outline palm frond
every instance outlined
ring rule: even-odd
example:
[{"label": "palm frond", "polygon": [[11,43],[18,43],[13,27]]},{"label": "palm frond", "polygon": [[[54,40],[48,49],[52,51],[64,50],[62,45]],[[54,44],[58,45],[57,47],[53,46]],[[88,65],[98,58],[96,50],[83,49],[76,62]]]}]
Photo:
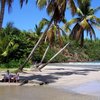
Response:
[{"label": "palm frond", "polygon": [[97,22],[92,21],[92,25],[93,25],[98,29],[100,30],[100,24],[96,23]]},{"label": "palm frond", "polygon": [[74,18],[70,20],[71,21],[66,22],[64,26],[64,30],[67,32],[71,32],[70,26],[75,23],[79,22],[81,19],[79,18]]},{"label": "palm frond", "polygon": [[58,4],[58,8],[63,17],[65,16],[66,4],[66,0],[57,0],[59,1]]},{"label": "palm frond", "polygon": [[13,0],[7,0],[8,8],[9,13],[13,2]]},{"label": "palm frond", "polygon": [[22,8],[24,1],[27,5],[28,1],[28,0],[20,0],[20,7]]},{"label": "palm frond", "polygon": [[67,22],[67,21],[64,17],[62,20],[62,23],[66,24]]},{"label": "palm frond", "polygon": [[100,24],[100,18],[99,18],[94,15],[90,15],[86,17],[87,20],[94,21],[99,24]]},{"label": "palm frond", "polygon": [[49,24],[49,20],[48,20],[45,18],[43,18],[39,24],[39,26],[42,30],[44,26]]},{"label": "palm frond", "polygon": [[98,18],[94,15],[90,15],[85,18],[88,20],[94,20],[94,18],[97,22],[100,21],[100,18]]},{"label": "palm frond", "polygon": [[80,9],[84,15],[87,15],[89,11],[90,5],[90,0],[81,0],[81,2],[79,6]]},{"label": "palm frond", "polygon": [[95,13],[99,11],[100,10],[100,6],[98,7],[93,10],[94,12]]},{"label": "palm frond", "polygon": [[92,36],[90,37],[94,36],[94,39],[96,39],[96,34],[92,26],[90,26],[92,25],[88,23],[90,27],[89,29],[90,33]]},{"label": "palm frond", "polygon": [[[60,30],[63,36],[66,37],[67,35],[65,31],[61,28],[59,27]],[[71,32],[71,31],[70,30],[70,32]]]},{"label": "palm frond", "polygon": [[71,10],[72,15],[74,16],[77,10],[76,6],[73,0],[69,0],[69,3]]},{"label": "palm frond", "polygon": [[88,37],[89,30],[87,28],[86,33]]},{"label": "palm frond", "polygon": [[62,46],[63,42],[62,37],[61,35],[59,26],[58,25],[56,33],[60,46]]},{"label": "palm frond", "polygon": [[44,27],[45,26],[49,24],[49,21],[47,19],[43,18],[40,22],[39,25],[35,25],[35,32],[39,35],[40,35],[42,30]]},{"label": "palm frond", "polygon": [[78,3],[79,7],[82,5],[82,0],[77,0],[77,5]]},{"label": "palm frond", "polygon": [[47,4],[47,0],[36,0],[36,3],[40,9],[44,8]]},{"label": "palm frond", "polygon": [[84,18],[80,23],[81,27],[85,28],[83,29],[88,29],[89,27],[88,21]]},{"label": "palm frond", "polygon": [[52,26],[47,33],[47,39],[52,47],[53,44],[55,39],[55,31],[54,26]]},{"label": "palm frond", "polygon": [[47,13],[51,16],[53,16],[55,8],[55,5],[52,0],[50,0],[52,1],[48,3],[47,8]]},{"label": "palm frond", "polygon": [[71,21],[66,22],[65,26],[68,27],[69,27],[73,24],[78,22],[82,20],[79,18],[74,18],[70,20]]},{"label": "palm frond", "polygon": [[77,9],[76,13],[80,16],[84,16],[83,12],[81,11],[82,10],[77,7]]},{"label": "palm frond", "polygon": [[72,31],[71,32],[70,36],[68,36],[72,39],[74,39],[78,41],[80,39],[83,29],[78,22],[74,27]]}]

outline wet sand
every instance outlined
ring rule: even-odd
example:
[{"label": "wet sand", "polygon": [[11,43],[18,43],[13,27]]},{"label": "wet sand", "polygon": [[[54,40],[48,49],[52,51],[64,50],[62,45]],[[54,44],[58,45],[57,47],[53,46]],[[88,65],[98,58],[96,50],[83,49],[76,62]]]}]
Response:
[{"label": "wet sand", "polygon": [[0,100],[100,100],[96,97],[89,96],[77,94],[75,93],[65,92],[62,90],[52,88],[48,87],[44,87],[36,86],[37,87],[33,86],[35,87],[30,86],[32,87],[28,86],[30,87],[22,86],[23,87],[18,86],[20,87],[16,86],[9,86],[5,87],[7,86],[3,86],[1,87],[0,85]]}]

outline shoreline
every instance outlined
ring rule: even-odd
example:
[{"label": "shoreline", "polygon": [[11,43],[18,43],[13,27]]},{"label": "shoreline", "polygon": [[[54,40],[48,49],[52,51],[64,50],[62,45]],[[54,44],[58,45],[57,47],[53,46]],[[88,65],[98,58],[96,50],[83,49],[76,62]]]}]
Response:
[{"label": "shoreline", "polygon": [[[48,82],[48,84],[47,85],[43,85],[43,87],[50,87],[50,88],[58,89],[67,93],[68,92],[68,93],[71,92],[73,94],[74,92],[75,94],[79,94],[79,95],[86,95],[90,97],[94,96],[100,98],[100,95],[99,94],[98,95],[95,95],[93,94],[94,92],[98,92],[98,91],[92,89],[93,88],[93,85],[95,87],[95,85],[98,85],[99,86],[97,83],[91,85],[91,83],[92,83],[94,82],[97,81],[97,82],[100,82],[100,77],[99,77],[100,76],[100,69],[96,69],[96,68],[90,68],[88,67],[87,69],[86,67],[82,67],[82,66],[80,67],[78,66],[77,68],[76,66],[62,66],[62,64],[59,64],[59,66],[56,65],[54,64],[54,65],[53,64],[52,65],[50,64],[50,65],[48,65],[42,70],[42,72],[38,72],[38,71],[33,71],[33,69],[24,69],[24,71],[25,73],[20,73],[20,76],[21,78],[27,78],[27,79],[30,79],[31,81],[35,81],[35,82]],[[19,85],[19,83],[0,83],[0,88],[1,86],[18,86]],[[38,84],[35,83],[33,84],[33,83],[28,83],[28,84],[26,84],[24,86],[33,86],[34,87],[36,86],[37,88]],[[85,89],[86,87],[88,88],[89,87],[89,88],[91,88],[92,92],[90,92],[90,90],[89,91],[84,91],[84,90],[82,90],[82,87],[85,86]],[[81,89],[81,91],[78,90],[78,89]],[[87,87],[87,84],[88,84],[88,87]],[[42,87],[41,85],[40,87]],[[79,91],[77,92],[77,90]],[[73,91],[73,90],[75,90]],[[1,77],[0,77],[1,78]],[[90,85],[89,84],[90,84]],[[92,86],[92,87],[91,86]],[[82,92],[83,91],[83,92]],[[97,100],[98,100],[98,99]]]},{"label": "shoreline", "polygon": [[[26,86],[18,87],[9,86],[7,87],[0,87],[0,90],[6,91],[4,94],[3,92],[1,97],[0,95],[0,100],[14,100],[16,97],[16,100],[22,100],[22,98],[25,100],[34,100],[32,99],[37,100],[98,100],[98,98],[93,96],[84,95],[70,92],[68,91],[66,92],[60,89],[56,89],[51,87],[46,86],[42,87],[44,86],[39,87],[41,86],[31,87],[26,87],[28,86],[24,87]],[[14,92],[11,92],[12,91]]]}]

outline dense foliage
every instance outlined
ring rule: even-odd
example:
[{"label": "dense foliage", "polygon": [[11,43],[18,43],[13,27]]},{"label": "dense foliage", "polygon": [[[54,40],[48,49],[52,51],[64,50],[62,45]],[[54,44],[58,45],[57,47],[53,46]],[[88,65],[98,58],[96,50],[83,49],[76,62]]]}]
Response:
[{"label": "dense foliage", "polygon": [[23,62],[31,50],[32,47],[34,46],[35,42],[38,38],[36,36],[35,37],[33,33],[23,31],[23,32],[12,26],[11,22],[10,24],[8,24],[6,28],[2,29],[2,31],[0,33],[0,63],[4,63],[5,65],[7,62],[7,66],[8,68],[10,63],[10,67],[18,67],[19,64]]},{"label": "dense foliage", "polygon": [[85,42],[83,47],[80,47],[76,42],[75,44],[75,40],[68,48],[68,54],[69,54],[68,58],[69,56],[68,61],[71,61],[78,62],[76,61],[80,62],[95,61],[100,61],[100,51],[99,53],[100,49],[100,40],[98,39],[94,41],[88,40],[90,39],[85,39]]},{"label": "dense foliage", "polygon": [[[0,33],[0,67],[18,67],[22,64],[29,54],[35,44],[39,38],[40,37],[40,33],[39,35],[34,32],[32,32],[20,31],[20,30],[16,28],[15,29],[11,23],[7,25],[6,28],[2,29],[2,31]],[[78,44],[73,41],[62,53],[55,58],[52,62],[60,62],[77,61],[89,61],[94,60],[92,61],[99,60],[100,60],[100,41],[98,38],[96,41],[92,41],[88,39],[85,39],[85,43],[83,47],[81,48]],[[37,48],[34,54],[34,55],[27,65],[31,64],[35,62],[40,62],[44,52],[45,52],[46,46],[47,48],[48,43],[45,43],[41,45]],[[50,48],[43,62],[47,62],[57,51],[61,49],[61,48],[58,43],[58,41],[56,41],[56,45],[54,47],[50,47]],[[65,43],[67,43],[69,41],[68,38],[62,37],[63,38]]]}]

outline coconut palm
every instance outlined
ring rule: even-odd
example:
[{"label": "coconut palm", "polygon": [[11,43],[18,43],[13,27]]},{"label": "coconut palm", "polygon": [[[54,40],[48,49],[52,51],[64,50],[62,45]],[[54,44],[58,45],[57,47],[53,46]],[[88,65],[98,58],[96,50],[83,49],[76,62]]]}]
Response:
[{"label": "coconut palm", "polygon": [[59,47],[62,47],[63,39],[61,35],[62,32],[65,36],[65,33],[64,32],[57,24],[57,26],[54,24],[52,24],[52,25],[49,30],[48,30],[45,38],[45,42],[49,44],[48,45],[46,49],[40,62],[37,66],[38,67],[41,65],[50,47],[51,47],[51,48],[55,46],[56,42],[57,43],[61,46]]},{"label": "coconut palm", "polygon": [[75,26],[74,26],[70,35],[71,38],[76,40],[79,41],[80,39],[80,45],[83,46],[84,40],[84,33],[86,30],[88,35],[89,33],[91,40],[94,35],[94,38],[96,38],[96,35],[94,30],[93,25],[97,27],[98,28],[100,28],[100,18],[97,18],[95,15],[95,14],[99,9],[100,11],[100,7],[98,7],[95,9],[91,8],[91,4],[90,6],[91,2],[91,0],[82,0],[79,2],[77,2],[78,6],[77,11],[77,15],[78,17],[77,18],[73,18],[73,19],[66,23],[66,27],[68,27],[73,24],[75,23]]},{"label": "coconut palm", "polygon": [[72,9],[72,14],[75,14],[76,10],[76,7],[73,0],[37,0],[37,6],[38,4],[39,8],[42,8],[46,6],[47,9],[47,13],[51,16],[51,19],[47,27],[44,32],[43,34],[42,32],[42,34],[38,41],[34,47],[26,60],[23,64],[19,69],[19,71],[23,71],[21,70],[23,69],[25,64],[30,60],[35,50],[41,42],[42,40],[45,36],[48,30],[53,22],[57,24],[59,22],[63,21],[63,20],[65,16],[66,7],[67,3],[69,3]]},{"label": "coconut palm", "polygon": [[0,9],[0,28],[1,30],[2,26],[4,15],[5,8],[6,2],[8,6],[8,10],[9,12],[13,1],[14,0],[0,0],[0,6],[1,4]]},{"label": "coconut palm", "polygon": [[[62,37],[63,35],[66,36],[66,34],[63,30],[63,29],[59,27],[55,22],[54,25],[53,23],[47,32],[45,40],[47,40],[48,44],[49,43],[45,51],[40,63],[39,62],[38,66],[36,66],[40,72],[42,68],[43,68],[49,63],[57,56],[68,46],[70,42],[65,44],[63,47],[63,38]],[[42,63],[46,55],[48,50],[49,50],[50,47],[54,47],[56,43],[58,43],[60,47],[60,49],[61,50],[57,51],[57,53],[52,56],[46,63],[42,65]]]},{"label": "coconut palm", "polygon": [[[4,15],[5,7],[7,3],[8,9],[8,11],[9,13],[12,6],[12,4],[14,0],[0,0],[0,28],[1,30],[2,26]],[[24,2],[26,2],[27,4],[28,0],[19,0],[20,4],[21,8],[22,7]]]},{"label": "coconut palm", "polygon": [[[55,46],[55,43],[59,43],[61,47],[62,45],[62,38],[61,34],[63,33],[65,35],[64,31],[57,25],[53,24],[52,24],[48,31],[47,32],[47,33],[44,39],[43,40],[46,45],[47,43],[47,47],[40,62],[40,63],[36,65],[36,68],[38,68],[42,63],[50,47],[51,47],[51,48]],[[45,25],[48,25],[49,21],[47,19],[43,18],[43,19],[38,26],[36,24],[36,29],[35,27],[36,33],[40,35],[42,32],[41,31]]]}]

